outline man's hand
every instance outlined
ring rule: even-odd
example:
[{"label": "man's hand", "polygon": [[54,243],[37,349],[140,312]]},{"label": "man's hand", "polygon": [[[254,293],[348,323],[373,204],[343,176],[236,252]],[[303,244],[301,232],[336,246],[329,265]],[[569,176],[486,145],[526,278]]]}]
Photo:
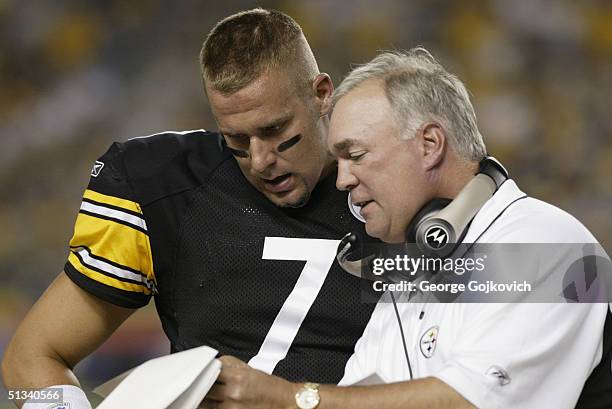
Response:
[{"label": "man's hand", "polygon": [[[321,397],[320,409],[367,409],[376,408],[391,409],[420,408],[435,409],[476,409],[473,405],[448,385],[436,378],[430,377],[420,379],[390,384],[361,387],[338,387],[331,385],[321,385],[319,389]],[[232,356],[220,357],[223,366],[217,381],[200,405],[200,409],[296,409],[295,395],[304,385],[292,383],[276,376],[271,376],[250,367],[245,363]]]},{"label": "man's hand", "polygon": [[222,370],[215,384],[206,396],[200,408],[231,409],[286,409],[295,408],[295,401],[294,397],[300,386],[273,375],[269,375],[250,367],[244,362],[232,356],[224,356],[219,359],[222,363]]}]

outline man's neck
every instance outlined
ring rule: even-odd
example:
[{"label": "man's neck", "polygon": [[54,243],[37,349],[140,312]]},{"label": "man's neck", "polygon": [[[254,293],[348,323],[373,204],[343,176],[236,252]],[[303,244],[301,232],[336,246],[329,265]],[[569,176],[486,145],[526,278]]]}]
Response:
[{"label": "man's neck", "polygon": [[478,162],[462,160],[455,158],[443,164],[440,174],[441,175],[437,198],[438,197],[449,198],[453,199],[474,176],[478,170]]}]

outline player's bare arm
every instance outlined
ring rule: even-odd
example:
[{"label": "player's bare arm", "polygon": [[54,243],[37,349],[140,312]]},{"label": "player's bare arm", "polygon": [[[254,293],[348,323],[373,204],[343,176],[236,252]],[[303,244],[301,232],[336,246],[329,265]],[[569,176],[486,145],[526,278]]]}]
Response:
[{"label": "player's bare arm", "polygon": [[[62,271],[34,305],[19,326],[8,346],[2,361],[2,374],[6,388],[10,390],[20,390],[28,388],[41,388],[53,385],[80,385],[72,370],[76,364],[102,344],[135,310],[115,306],[91,295],[77,286]],[[16,402],[20,408],[24,402]]]}]

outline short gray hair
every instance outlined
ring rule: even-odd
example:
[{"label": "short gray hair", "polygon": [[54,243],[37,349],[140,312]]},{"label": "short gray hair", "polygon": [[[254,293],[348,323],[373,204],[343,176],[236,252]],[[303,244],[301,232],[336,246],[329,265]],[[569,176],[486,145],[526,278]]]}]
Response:
[{"label": "short gray hair", "polygon": [[450,144],[459,155],[468,160],[481,160],[486,154],[486,148],[482,136],[478,130],[476,116],[467,91],[463,83],[454,75],[446,71],[425,48],[417,47],[406,51],[395,51],[383,52],[369,62],[352,70],[335,91],[333,99],[333,104],[366,80],[379,80],[383,82],[386,96],[393,110],[394,117],[400,126],[403,138],[411,138],[420,125],[428,121],[436,121],[446,130]]}]

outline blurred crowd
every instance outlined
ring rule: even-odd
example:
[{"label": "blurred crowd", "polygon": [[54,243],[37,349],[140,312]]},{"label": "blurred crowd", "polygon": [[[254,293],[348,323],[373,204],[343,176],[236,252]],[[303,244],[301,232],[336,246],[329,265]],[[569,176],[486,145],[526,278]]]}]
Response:
[{"label": "blurred crowd", "polygon": [[[464,81],[472,93],[481,129],[490,152],[501,160],[526,193],[552,203],[572,213],[590,229],[609,252],[612,247],[612,91],[612,2],[602,0],[568,1],[528,0],[455,1],[439,0],[274,1],[257,3],[248,1],[92,0],[23,1],[0,0],[0,353],[16,323],[63,266],[74,221],[91,166],[112,141],[167,130],[216,129],[202,91],[197,58],[202,41],[216,21],[238,10],[260,6],[284,10],[302,25],[321,67],[338,84],[351,66],[371,59],[379,50],[424,45]],[[168,352],[153,313],[144,313],[128,328],[124,339],[145,334],[149,341],[142,355]],[[123,349],[124,343],[115,341],[106,350]]]}]

